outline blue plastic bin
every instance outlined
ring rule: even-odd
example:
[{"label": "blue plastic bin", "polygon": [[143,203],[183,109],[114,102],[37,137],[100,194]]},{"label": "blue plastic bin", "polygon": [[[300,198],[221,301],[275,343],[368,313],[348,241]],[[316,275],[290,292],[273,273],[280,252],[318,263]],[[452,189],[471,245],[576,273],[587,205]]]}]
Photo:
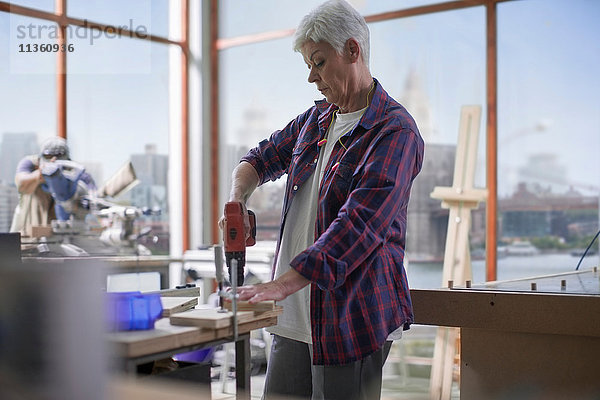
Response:
[{"label": "blue plastic bin", "polygon": [[114,331],[143,330],[153,329],[156,320],[160,318],[163,310],[159,294],[143,294],[140,292],[117,292],[115,293],[107,293],[108,321],[109,330]]}]

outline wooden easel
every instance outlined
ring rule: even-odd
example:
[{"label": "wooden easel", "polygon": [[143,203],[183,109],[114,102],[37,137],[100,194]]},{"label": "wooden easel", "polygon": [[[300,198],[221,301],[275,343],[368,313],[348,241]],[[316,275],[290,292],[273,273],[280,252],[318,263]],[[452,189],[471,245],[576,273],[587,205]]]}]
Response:
[{"label": "wooden easel", "polygon": [[[474,177],[477,158],[478,141],[481,112],[481,106],[462,106],[458,142],[455,158],[454,174],[452,187],[435,187],[430,197],[442,200],[441,207],[450,209],[443,268],[443,275],[442,286],[463,285],[472,280],[472,272],[470,258],[469,240],[468,236],[471,223],[471,210],[477,208],[478,204],[487,198],[487,189],[474,189]],[[452,386],[454,362],[456,354],[456,345],[459,333],[458,328],[439,327],[436,337],[430,383],[430,398],[435,400],[450,399]]]}]

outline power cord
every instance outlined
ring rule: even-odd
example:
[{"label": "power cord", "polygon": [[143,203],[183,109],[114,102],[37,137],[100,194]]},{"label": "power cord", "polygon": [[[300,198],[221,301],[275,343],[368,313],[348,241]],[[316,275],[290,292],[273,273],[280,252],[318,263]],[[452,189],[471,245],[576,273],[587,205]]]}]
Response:
[{"label": "power cord", "polygon": [[576,272],[579,268],[581,263],[585,257],[588,251],[589,250],[596,239],[600,234],[600,230],[599,230],[589,244],[581,257],[579,261],[575,270]]}]

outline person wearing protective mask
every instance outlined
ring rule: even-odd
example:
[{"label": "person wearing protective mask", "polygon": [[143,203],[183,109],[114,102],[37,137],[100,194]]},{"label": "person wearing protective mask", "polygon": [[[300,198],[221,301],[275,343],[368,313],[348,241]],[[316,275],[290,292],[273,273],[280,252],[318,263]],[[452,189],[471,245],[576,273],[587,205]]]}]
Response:
[{"label": "person wearing protective mask", "polygon": [[[19,202],[15,210],[10,232],[19,232],[25,236],[31,236],[31,226],[49,226],[52,220],[56,219],[55,202],[50,193],[44,185],[45,179],[42,170],[43,163],[51,163],[57,160],[70,160],[69,149],[65,140],[59,137],[52,137],[43,141],[40,154],[25,156],[16,167],[15,183],[19,194]],[[92,177],[84,171],[80,179],[91,189],[95,190],[96,186]]]}]

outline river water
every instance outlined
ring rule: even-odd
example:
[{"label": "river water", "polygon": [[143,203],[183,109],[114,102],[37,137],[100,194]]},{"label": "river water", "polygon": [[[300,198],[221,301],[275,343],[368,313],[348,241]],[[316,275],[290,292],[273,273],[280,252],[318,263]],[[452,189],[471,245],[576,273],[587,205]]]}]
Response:
[{"label": "river water", "polygon": [[[575,270],[580,257],[573,256],[568,253],[551,253],[528,256],[508,256],[498,259],[497,266],[497,280],[507,280],[570,272]],[[408,263],[407,272],[410,288],[427,289],[445,287],[447,283],[442,284],[442,263]],[[485,260],[476,260],[472,262],[473,284],[485,282],[486,270]],[[600,266],[599,255],[586,256],[580,265],[579,270],[589,269],[595,266]]]}]

